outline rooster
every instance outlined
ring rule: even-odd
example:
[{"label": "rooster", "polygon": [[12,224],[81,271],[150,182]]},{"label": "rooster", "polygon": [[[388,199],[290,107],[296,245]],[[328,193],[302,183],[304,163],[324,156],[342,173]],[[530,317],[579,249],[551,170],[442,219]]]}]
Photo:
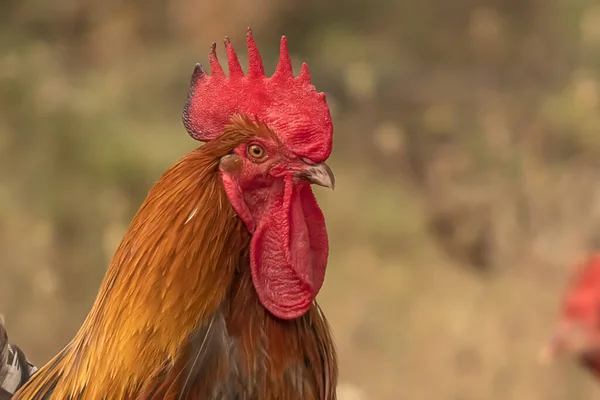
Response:
[{"label": "rooster", "polygon": [[336,399],[337,361],[329,326],[315,299],[323,283],[328,256],[328,238],[324,218],[311,188],[311,183],[333,189],[335,176],[325,162],[332,151],[333,126],[325,95],[314,90],[306,63],[297,78],[293,74],[285,36],[281,38],[279,63],[273,75],[266,78],[260,54],[250,30],[247,31],[248,71],[245,76],[230,40],[225,39],[229,76],[224,75],[213,44],[209,55],[211,76],[197,64],[191,78],[191,86],[183,114],[184,127],[194,139],[205,142],[166,171],[150,191],[130,225],[108,269],[92,309],[74,339],[30,379],[15,395],[14,400],[185,399]]},{"label": "rooster", "polygon": [[550,340],[542,351],[542,361],[550,362],[560,355],[567,355],[574,356],[578,362],[593,374],[596,378],[600,380],[600,253],[595,253],[585,260],[578,268],[564,296],[562,303],[561,316],[557,327]]}]

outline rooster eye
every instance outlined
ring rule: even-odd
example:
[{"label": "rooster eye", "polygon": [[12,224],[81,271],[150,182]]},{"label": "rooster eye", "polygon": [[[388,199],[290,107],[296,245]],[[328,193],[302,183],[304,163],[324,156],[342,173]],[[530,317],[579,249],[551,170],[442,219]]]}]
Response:
[{"label": "rooster eye", "polygon": [[265,152],[264,148],[258,145],[254,144],[249,146],[247,151],[250,156],[256,159],[260,159],[264,156]]}]

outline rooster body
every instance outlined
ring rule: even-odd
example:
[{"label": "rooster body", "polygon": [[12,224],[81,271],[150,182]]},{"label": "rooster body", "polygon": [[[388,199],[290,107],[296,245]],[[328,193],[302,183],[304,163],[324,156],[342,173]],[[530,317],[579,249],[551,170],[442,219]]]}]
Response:
[{"label": "rooster body", "polygon": [[[297,148],[285,129],[285,118],[273,119],[273,103],[269,115],[239,106],[232,115],[203,116],[209,129],[200,132],[197,128],[196,96],[219,76],[213,45],[211,56],[212,77],[197,68],[192,78],[192,89],[183,120],[191,135],[207,143],[187,155],[167,171],[153,187],[132,222],[111,263],[93,307],[75,338],[15,394],[14,400],[69,399],[87,400],[108,399],[335,399],[338,365],[328,324],[314,298],[322,283],[327,256],[327,238],[322,215],[310,188],[311,183],[333,187],[333,174],[322,161],[330,154],[331,134],[327,124],[321,148]],[[257,51],[249,31],[250,80]],[[235,74],[236,58],[230,43],[226,41],[231,74]],[[282,60],[289,56],[282,40]],[[302,85],[311,97],[315,87]]]}]

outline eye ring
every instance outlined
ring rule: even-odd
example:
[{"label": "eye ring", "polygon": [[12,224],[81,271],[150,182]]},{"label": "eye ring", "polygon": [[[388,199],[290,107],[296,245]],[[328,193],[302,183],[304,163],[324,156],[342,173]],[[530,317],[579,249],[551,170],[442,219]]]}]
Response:
[{"label": "eye ring", "polygon": [[263,147],[257,144],[252,144],[247,147],[247,152],[249,156],[257,160],[262,159],[265,155],[266,151]]}]

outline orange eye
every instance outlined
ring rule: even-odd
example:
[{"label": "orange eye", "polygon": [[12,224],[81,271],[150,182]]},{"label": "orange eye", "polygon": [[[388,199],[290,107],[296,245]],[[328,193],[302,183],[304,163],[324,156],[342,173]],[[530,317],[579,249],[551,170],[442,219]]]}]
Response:
[{"label": "orange eye", "polygon": [[258,145],[254,144],[249,146],[248,145],[247,151],[250,156],[256,159],[260,159],[264,156],[265,152],[264,148]]}]

